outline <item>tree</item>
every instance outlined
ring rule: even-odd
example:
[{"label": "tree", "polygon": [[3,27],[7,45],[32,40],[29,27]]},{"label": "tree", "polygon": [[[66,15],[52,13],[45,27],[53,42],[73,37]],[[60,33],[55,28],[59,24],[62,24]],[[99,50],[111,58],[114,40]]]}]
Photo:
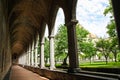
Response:
[{"label": "tree", "polygon": [[105,9],[103,14],[106,16],[107,14],[111,14],[110,18],[113,18],[113,11],[112,4],[111,0],[109,0],[109,4]]},{"label": "tree", "polygon": [[111,47],[111,52],[113,53],[114,57],[114,61],[117,62],[117,55],[119,52],[118,39],[117,37],[113,37],[111,40],[111,44],[112,42]]},{"label": "tree", "polygon": [[66,61],[68,56],[67,55],[66,49],[67,51],[68,49],[68,45],[67,41],[68,43],[67,38],[67,30],[66,26],[62,25],[61,24],[56,35],[55,36],[55,55],[58,59],[58,56],[60,59],[60,56],[64,56],[61,58],[64,58],[63,63],[65,65],[67,65],[67,61]]},{"label": "tree", "polygon": [[111,50],[114,56],[115,60],[115,62],[117,62],[116,57],[117,59],[117,53],[119,52],[118,45],[118,40],[117,33],[116,29],[115,22],[113,15],[113,10],[111,0],[109,0],[109,4],[104,11],[104,15],[106,16],[107,14],[111,14],[110,19],[111,19],[107,26],[107,32],[109,35],[111,39],[111,43],[112,47],[111,45]]},{"label": "tree", "polygon": [[45,63],[46,65],[50,56],[49,55],[49,41],[46,37],[45,40],[45,47],[44,45],[45,51],[44,49],[45,55]]},{"label": "tree", "polygon": [[83,45],[81,44],[85,45],[84,42],[85,41],[87,36],[89,33],[90,32],[85,29],[84,28],[82,25],[78,24],[77,23],[76,28],[77,39],[78,51],[81,52],[83,51],[81,50],[85,48],[81,46]]},{"label": "tree", "polygon": [[[66,64],[66,62],[68,55],[67,53],[68,47],[67,32],[67,30],[66,26],[62,25],[61,24],[56,35],[55,36],[55,50],[56,56],[63,56],[65,54],[66,54],[65,57],[66,56],[63,61],[63,64]],[[78,46],[81,46],[79,45],[82,39],[83,37],[84,39],[87,35],[88,33],[89,35],[89,32],[83,28],[80,24],[77,24],[76,27],[76,32],[77,36]]]},{"label": "tree", "polygon": [[82,42],[81,45],[81,52],[85,53],[85,56],[90,59],[90,64],[92,60],[91,61],[93,55],[94,56],[96,53],[96,49],[93,43],[91,42],[93,41],[84,41],[86,42]]},{"label": "tree", "polygon": [[85,39],[89,33],[90,32],[85,29],[84,28],[82,25],[78,24],[76,26],[76,31],[78,44],[83,41],[84,37]]},{"label": "tree", "polygon": [[111,44],[109,39],[104,39],[100,38],[96,43],[96,46],[97,50],[101,52],[101,54],[102,52],[106,60],[106,65],[108,62],[109,53],[111,52]]}]

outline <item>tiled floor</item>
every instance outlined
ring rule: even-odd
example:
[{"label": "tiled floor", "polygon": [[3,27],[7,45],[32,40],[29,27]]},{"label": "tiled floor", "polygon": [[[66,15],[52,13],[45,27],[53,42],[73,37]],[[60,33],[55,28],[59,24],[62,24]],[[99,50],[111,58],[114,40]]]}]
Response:
[{"label": "tiled floor", "polygon": [[42,77],[37,74],[23,68],[19,66],[15,65],[12,67],[12,68],[10,80],[49,80],[49,79]]}]

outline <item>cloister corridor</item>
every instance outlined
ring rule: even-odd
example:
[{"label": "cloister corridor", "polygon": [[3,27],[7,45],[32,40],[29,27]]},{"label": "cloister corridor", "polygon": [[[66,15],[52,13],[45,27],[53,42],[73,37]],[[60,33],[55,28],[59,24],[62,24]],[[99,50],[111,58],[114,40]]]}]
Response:
[{"label": "cloister corridor", "polygon": [[[78,53],[77,43],[76,30],[76,26],[78,22],[77,18],[76,17],[76,9],[77,1],[79,0],[0,0],[0,80],[120,80],[120,75],[118,74],[111,73],[97,72],[84,70],[79,66]],[[55,63],[55,49],[54,40],[55,36],[54,34],[56,17],[57,13],[60,8],[63,10],[64,18],[64,25],[66,26],[67,30],[67,39],[68,49],[67,49],[69,61],[68,59],[68,67],[65,69],[61,68],[61,69],[56,68]],[[111,0],[112,6],[113,6],[115,21],[117,29],[119,41],[120,44],[120,0]],[[45,61],[45,30],[46,26],[48,26],[48,30],[49,48],[48,47],[49,55],[49,67],[46,68]],[[109,69],[110,72],[114,69]],[[40,51],[38,51],[38,46],[39,48]]]},{"label": "cloister corridor", "polygon": [[19,66],[15,65],[13,65],[12,68],[10,76],[10,80],[49,80],[49,79],[42,77],[37,74],[27,70]]}]

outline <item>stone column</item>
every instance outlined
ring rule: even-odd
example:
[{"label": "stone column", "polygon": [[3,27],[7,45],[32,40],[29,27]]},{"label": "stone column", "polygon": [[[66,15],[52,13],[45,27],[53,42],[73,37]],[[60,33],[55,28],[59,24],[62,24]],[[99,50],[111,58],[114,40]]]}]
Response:
[{"label": "stone column", "polygon": [[49,35],[50,45],[50,70],[56,69],[55,68],[55,62],[54,53],[55,55],[54,50],[54,36],[52,34],[50,37]]},{"label": "stone column", "polygon": [[25,60],[26,62],[25,57],[25,52],[22,56],[23,61],[23,65],[25,65]]},{"label": "stone column", "polygon": [[29,56],[29,65],[28,63],[29,67],[31,64],[31,47],[29,47],[29,52],[28,50],[29,54],[28,52]]},{"label": "stone column", "polygon": [[44,36],[41,42],[41,46],[40,50],[41,48],[40,59],[40,68],[44,68],[45,67],[44,56]]},{"label": "stone column", "polygon": [[34,66],[34,41],[33,43],[32,48],[31,52],[32,50],[31,57],[31,66]]},{"label": "stone column", "polygon": [[37,57],[38,59],[38,53],[36,52],[38,52],[37,48],[39,47],[36,47],[35,50],[35,67],[39,66],[38,65],[37,60],[38,62]]},{"label": "stone column", "polygon": [[25,53],[25,65],[27,65],[27,53]]},{"label": "stone column", "polygon": [[26,60],[26,53],[24,53],[24,64],[25,66],[27,61]]},{"label": "stone column", "polygon": [[25,62],[24,57],[24,53],[21,57],[21,62],[23,66]]},{"label": "stone column", "polygon": [[22,60],[20,56],[19,60],[19,64],[22,64],[22,61],[20,60]]},{"label": "stone column", "polygon": [[23,56],[21,56],[21,63],[23,66],[24,59],[23,61]]},{"label": "stone column", "polygon": [[28,50],[26,55],[27,67],[29,64],[29,52]]},{"label": "stone column", "polygon": [[38,36],[37,42],[35,46],[35,67],[39,66],[38,65],[38,48],[39,38]]},{"label": "stone column", "polygon": [[21,57],[19,57],[18,62],[18,64],[22,64],[20,63],[21,61]]},{"label": "stone column", "polygon": [[[117,33],[119,44],[120,45],[120,0],[111,0],[112,2],[113,11],[116,25]],[[118,47],[120,48],[120,46]]]},{"label": "stone column", "polygon": [[79,70],[79,65],[78,58],[77,45],[76,32],[76,25],[78,21],[76,20],[71,20],[71,22],[67,24],[67,28],[68,38],[68,48],[69,62],[69,67],[68,72],[78,72]]}]

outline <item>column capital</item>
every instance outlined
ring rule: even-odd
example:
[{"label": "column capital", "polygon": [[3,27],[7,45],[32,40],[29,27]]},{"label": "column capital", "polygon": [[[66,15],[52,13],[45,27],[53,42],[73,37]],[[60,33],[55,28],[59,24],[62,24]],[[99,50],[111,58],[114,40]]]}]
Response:
[{"label": "column capital", "polygon": [[54,35],[50,35],[50,36],[47,37],[49,38],[54,38]]},{"label": "column capital", "polygon": [[36,49],[40,46],[35,46],[35,50]]},{"label": "column capital", "polygon": [[41,45],[44,45],[44,42],[41,42]]},{"label": "column capital", "polygon": [[74,19],[71,20],[71,21],[64,25],[67,26],[76,25],[78,22],[78,20]]}]

